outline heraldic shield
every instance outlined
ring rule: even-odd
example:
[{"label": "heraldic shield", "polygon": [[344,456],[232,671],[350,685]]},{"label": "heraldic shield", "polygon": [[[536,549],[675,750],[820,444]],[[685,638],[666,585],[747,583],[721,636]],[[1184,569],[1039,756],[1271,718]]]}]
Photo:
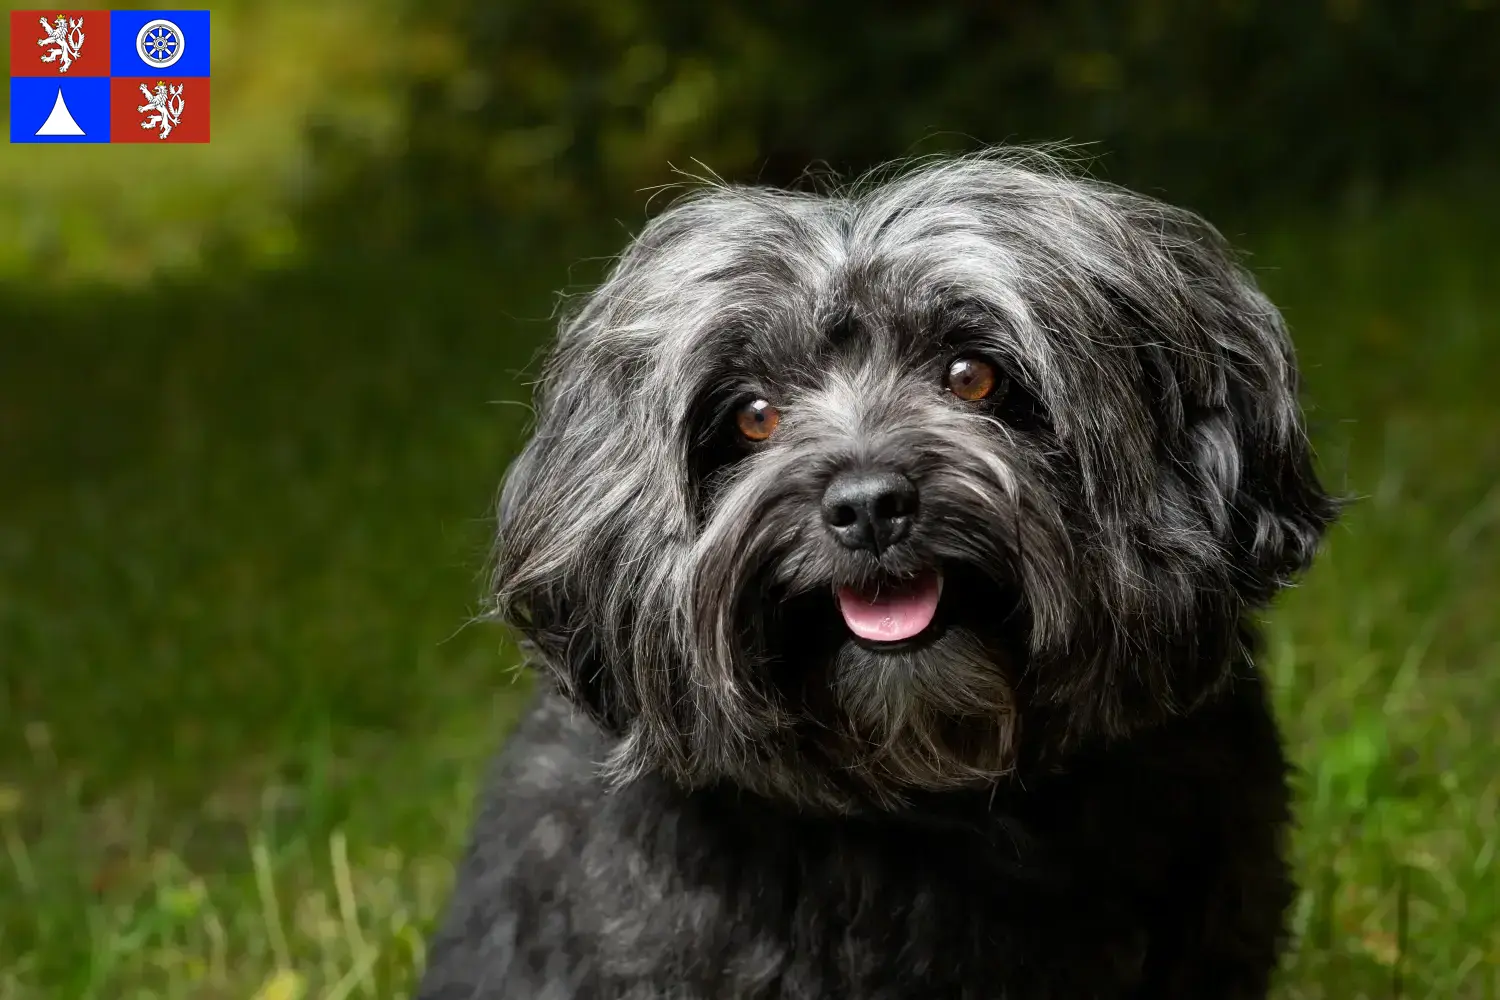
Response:
[{"label": "heraldic shield", "polygon": [[13,11],[10,15],[11,109],[10,140],[14,143],[97,143],[101,142],[198,143],[210,141],[212,55],[209,10],[50,10]]}]

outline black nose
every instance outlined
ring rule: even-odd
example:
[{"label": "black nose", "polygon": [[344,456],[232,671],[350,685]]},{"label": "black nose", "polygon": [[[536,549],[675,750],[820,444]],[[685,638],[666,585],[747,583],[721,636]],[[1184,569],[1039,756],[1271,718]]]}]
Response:
[{"label": "black nose", "polygon": [[841,544],[852,549],[869,549],[877,554],[900,541],[909,533],[917,508],[918,492],[914,484],[902,474],[888,471],[839,472],[828,485],[822,498],[822,512],[825,522]]}]

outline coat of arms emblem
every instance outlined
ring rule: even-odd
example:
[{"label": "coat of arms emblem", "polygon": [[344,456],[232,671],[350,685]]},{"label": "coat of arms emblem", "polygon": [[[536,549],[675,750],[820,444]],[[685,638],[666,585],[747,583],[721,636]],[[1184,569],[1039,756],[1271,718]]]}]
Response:
[{"label": "coat of arms emblem", "polygon": [[41,57],[43,63],[59,63],[59,73],[66,73],[74,61],[78,58],[85,36],[83,29],[83,17],[71,20],[60,13],[52,24],[42,17],[37,20],[45,32],[45,37],[37,40],[37,46],[50,47],[51,51]]},{"label": "coat of arms emblem", "polygon": [[143,83],[138,87],[148,103],[138,107],[138,113],[155,112],[140,124],[142,129],[160,128],[159,139],[166,139],[174,127],[180,124],[181,116],[185,106],[185,101],[183,97],[184,84],[170,85],[159,80],[152,92]]}]

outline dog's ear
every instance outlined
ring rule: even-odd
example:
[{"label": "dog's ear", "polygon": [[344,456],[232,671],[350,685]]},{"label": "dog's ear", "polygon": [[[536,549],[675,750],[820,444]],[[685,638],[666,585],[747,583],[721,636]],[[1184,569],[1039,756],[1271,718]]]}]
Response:
[{"label": "dog's ear", "polygon": [[1174,249],[1190,290],[1189,314],[1198,335],[1177,358],[1185,455],[1179,455],[1195,479],[1196,493],[1221,543],[1228,546],[1242,596],[1252,604],[1263,603],[1310,565],[1325,531],[1339,513],[1339,502],[1325,491],[1317,474],[1299,400],[1299,377],[1292,343],[1281,314],[1233,257],[1220,236],[1205,223]]},{"label": "dog's ear", "polygon": [[[1244,609],[1263,605],[1309,565],[1338,508],[1319,483],[1299,404],[1296,362],[1283,319],[1212,227],[1194,215],[1124,195],[1129,226],[1116,259],[1123,262],[1096,290],[1130,346],[1134,378],[1153,426],[1154,475],[1132,479],[1122,473],[1101,489],[1139,504],[1146,545],[1115,537],[1115,550],[1143,553],[1138,560],[1106,561],[1104,613],[1082,642],[1096,652],[1107,682],[1076,686],[1064,696],[1076,714],[1083,703],[1106,730],[1118,731],[1165,708],[1182,711],[1218,689],[1241,636],[1239,625]],[[1119,461],[1152,461],[1141,442],[1097,437],[1092,446]],[[1095,460],[1094,475],[1109,465]]]},{"label": "dog's ear", "polygon": [[1194,505],[1231,567],[1241,594],[1249,603],[1262,603],[1310,565],[1324,532],[1338,514],[1339,503],[1325,492],[1317,475],[1299,400],[1299,377],[1293,347],[1284,320],[1218,232],[1196,215],[1130,197],[1138,242],[1126,252],[1153,265],[1149,278],[1097,288],[1115,318],[1133,331],[1140,378],[1155,424],[1163,475],[1179,480],[1171,506]]},{"label": "dog's ear", "polygon": [[497,506],[497,537],[493,560],[492,592],[496,616],[516,630],[530,661],[559,692],[613,735],[623,734],[631,714],[626,693],[620,689],[621,678],[611,676],[590,624],[580,612],[577,596],[570,594],[572,573],[565,567],[558,576],[538,576],[529,571],[530,558],[540,530],[538,504],[547,504],[536,470],[545,465],[546,438],[533,436],[511,464],[504,477]]},{"label": "dog's ear", "polygon": [[[1238,415],[1240,478],[1232,491],[1225,490],[1229,513],[1228,539],[1237,555],[1236,564],[1244,567],[1246,572],[1241,584],[1251,602],[1264,602],[1310,566],[1325,531],[1338,515],[1339,503],[1323,489],[1314,467],[1313,454],[1299,414],[1285,416],[1279,432],[1263,426],[1257,429],[1254,415]],[[1195,438],[1202,443],[1208,436],[1195,429]]]}]

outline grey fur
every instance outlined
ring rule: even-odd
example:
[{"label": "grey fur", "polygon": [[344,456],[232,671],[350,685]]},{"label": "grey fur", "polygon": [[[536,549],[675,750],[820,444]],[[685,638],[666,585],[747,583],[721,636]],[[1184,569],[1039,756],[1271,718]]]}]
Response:
[{"label": "grey fur", "polygon": [[[536,667],[599,728],[600,769],[568,779],[622,790],[662,782],[686,803],[725,787],[828,817],[887,816],[895,824],[929,807],[1068,774],[1097,748],[1139,746],[1211,706],[1235,703],[1234,677],[1255,679],[1246,617],[1308,565],[1335,508],[1314,477],[1297,398],[1297,370],[1283,320],[1212,228],[1192,214],[1066,172],[1040,154],[996,150],[817,195],[727,186],[703,187],[652,220],[597,288],[564,321],[538,387],[536,432],[507,476],[500,502],[494,616],[519,628]],[[818,610],[833,586],[908,577],[934,564],[952,568],[943,600],[958,607],[936,640],[901,652],[871,652]],[[818,496],[835,471],[856,466],[896,469],[920,485],[921,509],[910,539],[877,556],[836,546],[819,521]],[[803,996],[764,985],[717,993],[665,990],[662,967],[604,977],[558,973],[553,996]],[[961,352],[980,352],[1003,370],[1010,388],[992,404],[964,404],[941,389],[943,366]],[[773,400],[784,416],[769,442],[742,450],[723,435],[735,402],[752,395]],[[1274,834],[1285,806],[1273,730],[1266,772],[1277,774],[1263,823]]]}]

